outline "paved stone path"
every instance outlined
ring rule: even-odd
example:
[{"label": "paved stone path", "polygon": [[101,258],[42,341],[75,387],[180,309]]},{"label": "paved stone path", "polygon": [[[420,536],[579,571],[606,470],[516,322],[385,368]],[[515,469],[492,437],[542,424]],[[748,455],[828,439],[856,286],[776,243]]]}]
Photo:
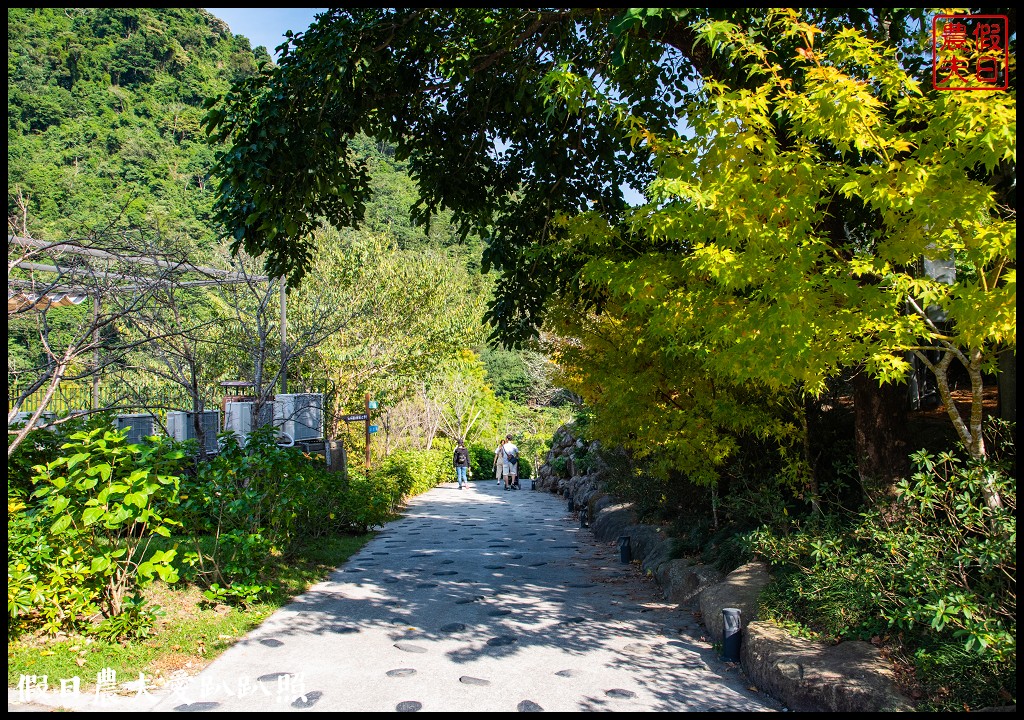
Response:
[{"label": "paved stone path", "polygon": [[655,583],[640,577],[634,567],[620,562],[616,547],[599,542],[567,513],[564,501],[550,494],[525,490],[506,492],[492,481],[478,481],[461,491],[451,483],[412,499],[403,518],[392,523],[338,571],[278,612],[190,680],[110,710],[255,712],[260,711],[609,711],[628,712],[723,711],[769,711],[783,709],[776,701],[746,687],[738,669],[720,661],[689,612],[662,602]]}]

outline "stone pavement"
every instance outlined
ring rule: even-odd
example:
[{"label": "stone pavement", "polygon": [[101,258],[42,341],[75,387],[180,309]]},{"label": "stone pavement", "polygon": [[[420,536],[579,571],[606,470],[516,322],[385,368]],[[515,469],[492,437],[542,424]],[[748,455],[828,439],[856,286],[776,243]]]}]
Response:
[{"label": "stone pavement", "polygon": [[576,712],[775,711],[784,709],[778,702],[747,687],[737,667],[721,662],[689,611],[663,602],[656,585],[619,559],[616,547],[598,542],[588,530],[579,528],[559,496],[527,490],[505,492],[493,480],[473,482],[462,492],[451,483],[410,499],[406,512],[327,579],[280,610],[191,679],[139,696],[97,699],[85,693],[73,699],[47,695],[21,705],[9,689],[9,710],[152,711],[428,711],[537,711]]}]

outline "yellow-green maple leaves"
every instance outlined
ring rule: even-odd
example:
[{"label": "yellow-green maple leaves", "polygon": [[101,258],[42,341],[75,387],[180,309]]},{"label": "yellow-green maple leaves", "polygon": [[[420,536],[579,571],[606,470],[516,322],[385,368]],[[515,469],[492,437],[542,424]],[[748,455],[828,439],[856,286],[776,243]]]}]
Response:
[{"label": "yellow-green maple leaves", "polygon": [[[785,11],[771,19],[782,38],[801,38],[795,58],[779,56],[785,42],[769,48],[730,24],[716,21],[697,28],[706,44],[745,65],[753,81],[736,88],[708,77],[686,113],[685,136],[658,134],[644,117],[623,114],[623,133],[652,150],[658,175],[648,189],[649,204],[634,210],[625,228],[603,225],[593,214],[565,221],[569,244],[585,234],[591,255],[582,277],[604,290],[630,330],[613,333],[608,320],[597,318],[604,331],[599,344],[615,338],[648,358],[650,369],[623,360],[633,381],[639,371],[653,373],[664,383],[675,361],[688,369],[668,382],[665,397],[685,397],[678,384],[719,381],[719,405],[727,383],[733,396],[744,385],[781,392],[796,387],[816,395],[842,370],[861,366],[881,383],[902,379],[911,368],[906,353],[939,345],[974,365],[987,362],[997,345],[1015,346],[1015,227],[1011,211],[1000,207],[990,175],[1003,164],[1016,162],[1014,93],[923,93],[917,82],[901,69],[893,51],[848,28],[828,37]],[[922,271],[922,259],[956,259],[955,278],[932,278]],[[602,234],[619,240],[627,232],[637,256],[625,259],[603,250],[612,243],[594,241]],[[705,460],[721,461],[710,436],[698,441],[692,418],[675,429],[705,449]],[[665,402],[664,412],[698,412],[698,406]],[[580,363],[588,353],[576,348],[565,360]],[[630,384],[616,392],[647,395]],[[627,348],[616,348],[623,358],[632,357]],[[632,434],[652,436],[638,427]]]}]

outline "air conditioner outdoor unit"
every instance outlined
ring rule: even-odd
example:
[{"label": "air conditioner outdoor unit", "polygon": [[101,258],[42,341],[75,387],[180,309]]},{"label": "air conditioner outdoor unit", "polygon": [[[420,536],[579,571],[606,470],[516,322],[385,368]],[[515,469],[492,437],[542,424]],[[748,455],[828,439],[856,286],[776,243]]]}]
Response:
[{"label": "air conditioner outdoor unit", "polygon": [[[193,420],[195,413],[179,411],[168,411],[167,415],[166,424],[168,435],[178,442],[197,438]],[[220,430],[220,410],[203,411],[201,421],[204,434],[206,453],[216,453],[218,449],[217,434]]]},{"label": "air conditioner outdoor unit", "polygon": [[305,393],[301,394],[276,394],[274,405],[274,424],[295,442],[323,438],[323,418],[324,398],[323,394],[315,393]]},{"label": "air conditioner outdoor unit", "polygon": [[240,444],[245,445],[249,434],[258,427],[272,423],[273,415],[273,406],[271,402],[264,403],[257,420],[254,416],[256,408],[256,402],[227,402],[225,406],[225,430],[234,432],[239,439]]},{"label": "air conditioner outdoor unit", "polygon": [[116,416],[114,423],[118,430],[129,428],[127,439],[129,444],[139,444],[146,438],[157,434],[157,421],[154,415],[147,413],[140,413],[136,414],[128,414]]}]

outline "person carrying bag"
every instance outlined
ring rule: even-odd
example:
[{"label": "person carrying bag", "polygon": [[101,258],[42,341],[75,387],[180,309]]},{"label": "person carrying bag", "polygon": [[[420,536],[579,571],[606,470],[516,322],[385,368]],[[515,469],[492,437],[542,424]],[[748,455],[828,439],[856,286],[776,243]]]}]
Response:
[{"label": "person carrying bag", "polygon": [[453,458],[453,462],[456,472],[458,485],[458,489],[462,490],[464,485],[468,484],[468,477],[470,463],[468,451],[465,447],[464,442],[460,439],[454,451]]},{"label": "person carrying bag", "polygon": [[512,441],[512,435],[508,434],[505,441],[500,447],[500,452],[502,460],[503,471],[503,478],[505,482],[505,490],[519,489],[518,476],[518,459],[519,451],[516,445]]}]

